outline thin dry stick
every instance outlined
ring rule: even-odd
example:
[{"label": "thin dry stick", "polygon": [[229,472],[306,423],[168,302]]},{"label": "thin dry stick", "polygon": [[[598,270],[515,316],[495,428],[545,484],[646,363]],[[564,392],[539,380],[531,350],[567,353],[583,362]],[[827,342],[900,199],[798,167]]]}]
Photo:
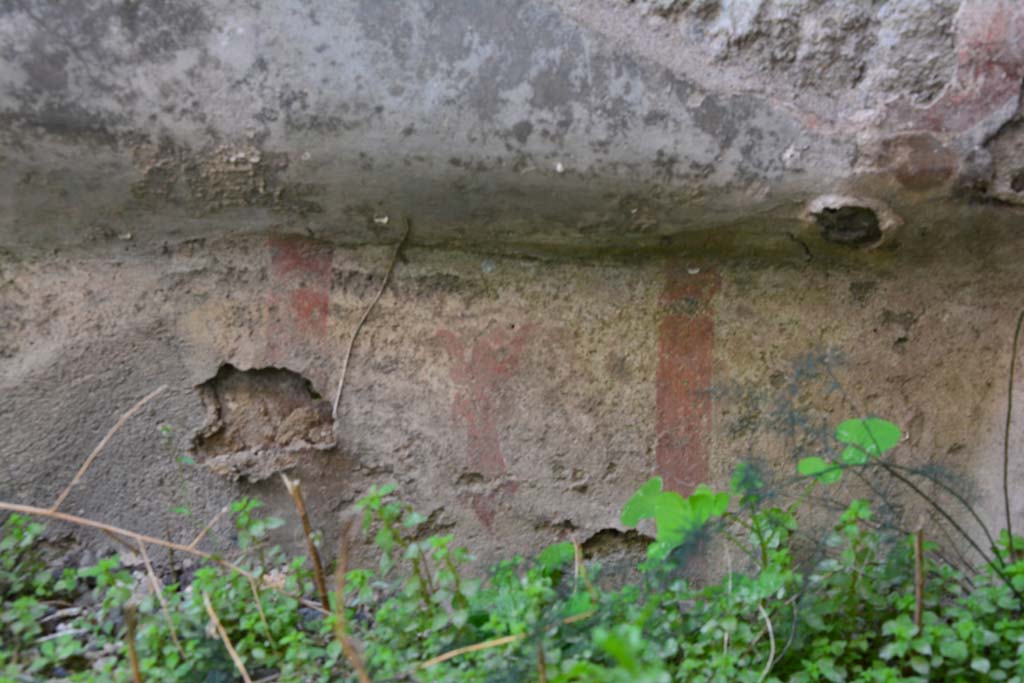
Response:
[{"label": "thin dry stick", "polygon": [[105,447],[117,431],[121,429],[126,422],[146,404],[168,388],[164,384],[139,401],[120,417],[86,459],[72,480],[57,498],[51,507],[50,511],[56,511],[68,496],[73,488],[78,484],[92,463]]},{"label": "thin dry stick", "polygon": [[458,656],[473,652],[492,648],[515,642],[526,637],[526,634],[521,633],[502,637],[463,647],[452,650],[425,661],[420,664],[418,668],[425,669]]},{"label": "thin dry stick", "polygon": [[[527,637],[527,633],[521,633],[490,640],[454,649],[418,664],[418,668],[425,669],[458,656],[472,652],[489,649],[518,641]],[[564,618],[561,623],[566,625],[589,618],[597,612],[592,609],[585,612]]]},{"label": "thin dry stick", "polygon": [[1009,556],[1012,562],[1017,556],[1013,540],[1009,490],[1009,447],[1013,413],[1013,394],[1015,379],[1016,360],[1022,327],[1024,323],[1024,310],[1022,310],[1017,320],[1012,347],[1008,381],[1007,406],[1004,440],[1003,467],[1002,478],[1007,533],[1009,540]]},{"label": "thin dry stick", "polygon": [[268,643],[272,649],[277,649],[273,639],[263,608],[261,594],[258,586],[254,578],[250,576],[247,579],[253,595],[261,621],[267,636]]},{"label": "thin dry stick", "polygon": [[253,683],[241,659],[230,640],[228,635],[212,605],[208,594],[204,592],[203,595],[204,606],[214,625],[231,658],[242,677],[245,683]]},{"label": "thin dry stick", "polygon": [[170,611],[163,592],[163,586],[156,574],[147,553],[144,543],[138,541],[138,547],[146,569],[151,585],[152,589],[158,600],[165,620],[168,626],[171,638],[183,659],[187,657],[185,652],[178,638],[176,630],[171,617]]},{"label": "thin dry stick", "polygon": [[293,501],[300,517],[309,555],[313,566],[315,581],[322,604],[325,610],[330,610],[330,605],[323,568],[320,556],[313,539],[313,532],[301,488],[300,481],[291,479],[282,473],[281,477],[287,490]]},{"label": "thin dry stick", "polygon": [[[180,586],[181,582],[181,577],[177,565],[175,555],[173,549],[167,549],[169,567],[173,583]],[[165,534],[169,539],[172,535],[169,528],[165,524]]]},{"label": "thin dry stick", "polygon": [[538,683],[547,683],[546,665],[543,644],[543,638],[539,637],[537,643],[538,676]]},{"label": "thin dry stick", "polygon": [[385,274],[380,287],[375,297],[364,311],[351,336],[343,361],[339,381],[333,403],[332,412],[332,418],[337,419],[339,407],[350,358],[358,335],[373,310],[384,292],[392,275],[402,248],[411,232],[411,221],[406,218],[406,229],[402,237],[395,247],[389,266]]},{"label": "thin dry stick", "polygon": [[187,547],[191,549],[196,548],[198,544],[219,520],[224,515],[230,510],[230,504],[223,507],[207,524],[199,533]]},{"label": "thin dry stick", "polygon": [[352,666],[360,683],[372,683],[358,648],[353,641],[348,632],[347,616],[345,611],[344,592],[348,562],[349,550],[348,538],[354,519],[350,517],[343,523],[339,540],[339,553],[336,574],[336,591],[334,631],[337,639],[342,648],[343,654]]},{"label": "thin dry stick", "polygon": [[776,645],[772,623],[768,614],[759,602],[758,610],[765,623],[769,638],[770,650],[766,666],[760,678],[758,683],[763,683],[769,674],[774,664]]},{"label": "thin dry stick", "polygon": [[[0,501],[0,509],[21,514],[53,519],[125,537],[134,541],[176,550],[204,559],[245,577],[252,577],[251,573],[238,565],[206,552],[187,546],[78,516],[39,507]],[[274,589],[278,593],[298,600],[304,606],[321,613],[327,614],[320,603],[290,594],[282,590]]]},{"label": "thin dry stick", "polygon": [[923,530],[919,528],[914,535],[914,577],[915,599],[914,622],[916,627],[920,631],[922,624],[924,592]]},{"label": "thin dry stick", "polygon": [[123,611],[126,629],[126,634],[125,641],[132,674],[133,683],[142,683],[142,677],[136,645],[137,610],[135,606],[131,604],[125,604]]}]

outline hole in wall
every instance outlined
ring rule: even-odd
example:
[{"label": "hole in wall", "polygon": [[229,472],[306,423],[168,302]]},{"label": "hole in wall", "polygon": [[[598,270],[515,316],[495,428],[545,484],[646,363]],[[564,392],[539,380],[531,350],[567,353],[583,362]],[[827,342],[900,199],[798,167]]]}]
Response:
[{"label": "hole in wall", "polygon": [[221,366],[215,376],[197,387],[207,412],[206,423],[193,440],[193,454],[196,460],[217,474],[235,480],[260,481],[296,466],[302,458],[315,452],[332,449],[336,445],[330,403],[322,399],[305,377],[288,369],[273,367],[245,370],[226,364]]},{"label": "hole in wall", "polygon": [[848,246],[864,246],[877,243],[883,237],[878,217],[875,211],[869,208],[860,206],[843,206],[836,208],[825,208],[814,214],[815,220],[820,229],[823,238],[832,242]]},{"label": "hole in wall", "polygon": [[1020,193],[1024,192],[1024,168],[1022,168],[1017,170],[1011,178],[1010,183],[1011,189],[1015,192]]}]

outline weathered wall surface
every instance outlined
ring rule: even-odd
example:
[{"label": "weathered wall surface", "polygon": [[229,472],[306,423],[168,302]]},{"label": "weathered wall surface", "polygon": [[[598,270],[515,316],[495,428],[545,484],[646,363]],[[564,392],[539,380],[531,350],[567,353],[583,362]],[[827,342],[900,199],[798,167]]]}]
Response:
[{"label": "weathered wall surface", "polygon": [[[655,472],[683,491],[702,479],[721,483],[737,459],[754,457],[783,477],[798,456],[819,451],[836,421],[865,411],[891,417],[910,434],[898,457],[935,465],[962,480],[996,520],[1011,326],[1021,304],[1024,202],[1024,6],[1011,0],[849,2],[614,0],[187,2],[0,0],[0,483],[0,497],[28,502],[49,501],[123,409],[161,383],[170,389],[122,430],[67,507],[147,532],[188,537],[188,524],[169,510],[185,503],[203,520],[241,492],[260,495],[288,514],[288,501],[273,473],[285,468],[303,480],[317,519],[327,527],[371,483],[395,479],[438,529],[452,527],[486,558],[573,534],[605,543],[632,488]],[[355,346],[338,422],[328,412],[349,337],[379,284],[409,217],[413,227],[395,275]]]},{"label": "weathered wall surface", "polygon": [[[930,463],[967,482],[993,520],[1000,514],[998,491],[1005,381],[1012,321],[1019,299],[1023,236],[989,232],[983,242],[954,244],[961,267],[951,270],[946,260],[908,263],[891,254],[870,253],[858,264],[831,259],[824,241],[809,243],[810,261],[799,244],[771,259],[671,256],[633,261],[550,262],[408,247],[353,352],[334,442],[308,406],[333,395],[348,337],[379,285],[391,251],[382,247],[341,248],[294,234],[198,241],[149,250],[131,243],[36,261],[4,261],[6,323],[0,404],[4,419],[2,497],[24,502],[51,500],[120,412],[160,383],[171,388],[121,431],[66,508],[150,532],[190,534],[170,508],[184,504],[203,520],[241,492],[263,496],[287,514],[290,506],[277,477],[249,483],[284,468],[304,481],[315,518],[331,530],[341,512],[373,482],[396,481],[438,529],[451,526],[485,558],[571,535],[584,539],[617,526],[618,511],[635,486],[656,472],[682,491],[703,480],[724,484],[737,460],[754,458],[786,480],[799,456],[820,452],[838,420],[865,412],[888,416],[904,426],[909,438],[897,456],[904,462]],[[182,453],[196,457],[195,467],[176,464]]]}]

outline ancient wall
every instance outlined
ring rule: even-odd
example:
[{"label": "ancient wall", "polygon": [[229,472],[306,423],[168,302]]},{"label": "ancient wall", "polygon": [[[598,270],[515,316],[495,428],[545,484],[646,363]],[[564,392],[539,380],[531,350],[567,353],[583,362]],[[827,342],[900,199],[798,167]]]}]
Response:
[{"label": "ancient wall", "polygon": [[[577,0],[235,3],[10,0],[0,10],[0,499],[49,503],[122,411],[160,384],[169,388],[125,424],[65,508],[146,532],[182,537],[237,495],[258,495],[287,515],[291,506],[275,472],[286,471],[303,480],[315,519],[331,533],[339,516],[370,484],[394,480],[437,529],[451,528],[486,559],[564,537],[618,542],[618,511],[637,484],[656,472],[681,491],[703,480],[722,484],[737,461],[751,457],[784,478],[800,456],[822,452],[837,421],[866,412],[892,418],[908,433],[898,457],[953,476],[998,521],[1009,348],[1022,297],[1024,7],[1008,0],[860,3]],[[336,421],[330,410],[352,336],[408,231],[389,283],[353,347]]]}]

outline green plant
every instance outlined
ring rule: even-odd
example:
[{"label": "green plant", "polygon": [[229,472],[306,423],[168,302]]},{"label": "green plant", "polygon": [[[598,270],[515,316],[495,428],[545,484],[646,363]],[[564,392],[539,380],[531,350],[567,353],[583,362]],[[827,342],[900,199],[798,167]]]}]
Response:
[{"label": "green plant", "polygon": [[[358,504],[365,532],[380,552],[377,566],[344,572],[341,615],[372,680],[470,681],[629,682],[875,683],[881,681],[1024,681],[1024,623],[1020,618],[1024,585],[1024,540],[1005,531],[991,539],[979,568],[964,567],[945,561],[936,542],[913,543],[911,537],[879,522],[875,501],[851,499],[820,536],[802,514],[815,493],[874,468],[912,483],[916,473],[885,459],[902,438],[895,424],[876,418],[843,421],[834,435],[841,446],[834,457],[811,456],[796,463],[795,494],[784,507],[755,464],[739,464],[725,492],[702,486],[688,496],[665,490],[659,478],[640,486],[621,512],[626,528],[651,521],[657,531],[636,579],[614,589],[596,589],[600,564],[583,560],[578,544],[554,543],[531,560],[519,556],[499,562],[481,576],[470,576],[471,555],[448,534],[430,534],[428,520],[396,497],[394,485],[373,487]],[[269,543],[269,532],[284,522],[260,515],[259,501],[244,498],[231,506],[236,532],[236,564],[230,569],[214,558],[197,569],[187,586],[173,581],[161,588],[166,611],[141,572],[130,572],[116,555],[77,569],[50,570],[39,548],[43,526],[12,514],[0,530],[0,682],[58,676],[73,681],[129,681],[124,607],[137,604],[139,626],[135,637],[144,681],[229,681],[241,678],[218,635],[211,633],[203,596],[208,596],[228,639],[253,678],[272,676],[283,683],[353,681],[359,677],[335,631],[336,613],[315,609],[317,592],[307,557],[289,555]],[[695,583],[686,563],[696,554],[711,551],[728,559],[712,581]],[[954,499],[971,516],[965,500]]]}]

